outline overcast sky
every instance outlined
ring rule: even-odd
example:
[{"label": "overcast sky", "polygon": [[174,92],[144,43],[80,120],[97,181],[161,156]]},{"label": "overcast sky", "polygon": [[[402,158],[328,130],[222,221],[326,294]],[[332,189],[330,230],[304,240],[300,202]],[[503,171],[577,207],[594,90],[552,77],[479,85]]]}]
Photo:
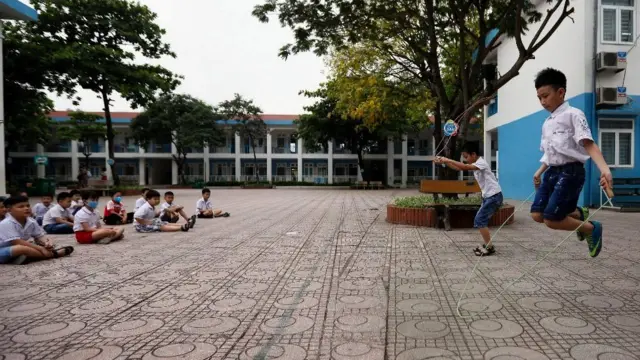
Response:
[{"label": "overcast sky", "polygon": [[[265,0],[139,0],[158,15],[158,24],[167,30],[165,39],[177,54],[177,59],[163,59],[160,64],[185,77],[177,92],[190,94],[213,105],[231,98],[236,92],[254,100],[266,114],[300,114],[309,100],[297,94],[300,90],[315,89],[325,78],[323,61],[310,53],[293,56],[285,61],[277,56],[278,49],[293,38],[291,31],[281,27],[277,20],[264,25],[251,15],[253,6]],[[102,103],[93,93],[81,91],[82,100],[80,108],[86,111],[101,111]],[[65,110],[73,107],[69,100],[53,96],[58,110]],[[130,111],[129,103],[117,97],[112,111]]]}]

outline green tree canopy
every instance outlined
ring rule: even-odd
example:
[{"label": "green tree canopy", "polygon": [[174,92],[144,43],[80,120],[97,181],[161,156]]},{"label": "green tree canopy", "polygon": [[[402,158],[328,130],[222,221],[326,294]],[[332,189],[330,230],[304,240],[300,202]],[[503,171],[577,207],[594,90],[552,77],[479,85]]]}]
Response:
[{"label": "green tree canopy", "polygon": [[223,144],[226,137],[223,129],[216,124],[216,116],[212,107],[200,100],[187,95],[175,94],[169,94],[159,98],[148,106],[146,110],[133,119],[130,127],[132,131],[131,138],[140,145],[146,148],[151,142],[162,143],[172,143],[178,152],[172,157],[178,166],[180,180],[182,184],[186,184],[185,171],[186,160],[189,152],[196,148],[213,147]]}]

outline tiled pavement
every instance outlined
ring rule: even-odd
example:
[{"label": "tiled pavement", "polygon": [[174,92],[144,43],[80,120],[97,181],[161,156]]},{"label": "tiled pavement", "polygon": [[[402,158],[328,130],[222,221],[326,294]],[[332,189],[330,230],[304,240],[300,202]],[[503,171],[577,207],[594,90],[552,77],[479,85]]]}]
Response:
[{"label": "tiled pavement", "polygon": [[[636,359],[640,354],[640,250],[637,226],[640,216],[602,211],[595,216],[605,222],[605,249],[597,259],[588,258],[586,246],[572,237],[530,275],[510,289],[485,312],[471,319],[456,316],[456,302],[476,258],[471,251],[480,241],[474,230],[445,232],[428,229],[386,224],[385,205],[393,196],[408,195],[414,191],[278,190],[213,190],[214,201],[232,213],[232,217],[199,221],[192,233],[138,234],[128,227],[125,241],[108,245],[78,245],[72,257],[27,265],[0,267],[0,354],[0,359],[145,359],[334,359],[338,360],[419,359]],[[564,238],[562,233],[550,231],[528,219],[526,209],[517,215],[516,223],[502,230],[497,242],[498,255],[482,260],[462,302],[462,314],[483,309],[506,285]],[[177,191],[178,201],[192,207],[199,193],[192,191]],[[54,238],[60,244],[75,244],[69,235]]]}]

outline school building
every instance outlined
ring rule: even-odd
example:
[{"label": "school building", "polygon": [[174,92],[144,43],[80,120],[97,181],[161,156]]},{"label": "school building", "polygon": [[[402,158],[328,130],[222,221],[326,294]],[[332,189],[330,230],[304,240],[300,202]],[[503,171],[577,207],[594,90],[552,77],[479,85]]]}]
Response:
[{"label": "school building", "polygon": [[[222,182],[254,180],[258,176],[259,181],[344,184],[362,180],[356,154],[352,154],[343,144],[332,142],[323,145],[322,151],[311,152],[306,149],[303,140],[295,138],[296,128],[294,115],[262,115],[269,129],[265,138],[257,140],[256,154],[257,165],[249,141],[229,132],[225,144],[215,148],[191,149],[187,156],[186,177],[188,181]],[[93,177],[98,177],[105,166],[108,170],[108,144],[102,138],[87,145],[76,141],[56,141],[55,130],[48,145],[26,144],[17,149],[10,149],[11,165],[15,176],[19,178],[54,178],[59,182],[76,180],[80,166],[85,166],[85,154],[89,154],[89,169]],[[428,129],[419,134],[409,134],[400,141],[389,140],[383,141],[368,149],[364,157],[371,174],[371,180],[380,181],[391,186],[402,187],[418,185],[421,179],[435,178],[433,129]],[[177,154],[173,144],[151,144],[146,148],[141,148],[130,139],[129,123],[138,113],[116,113],[111,114],[116,134],[114,148],[117,174],[124,183],[139,185],[160,185],[175,184],[179,182],[177,166],[172,156]],[[470,139],[482,140],[482,129],[477,126],[471,126]],[[57,122],[68,120],[67,112],[53,112],[50,117]],[[459,177],[469,176],[461,173]]]},{"label": "school building", "polygon": [[[594,138],[599,145],[616,181],[614,189],[616,193],[614,204],[618,206],[637,203],[640,198],[640,169],[635,161],[640,146],[634,146],[638,142],[640,107],[640,51],[637,47],[638,35],[638,0],[584,0],[570,3],[575,9],[572,19],[566,19],[547,43],[535,53],[535,59],[526,62],[519,75],[498,91],[497,95],[485,109],[488,116],[485,122],[484,137],[485,148],[496,141],[500,156],[497,160],[499,178],[506,198],[525,200],[533,191],[532,176],[541,163],[540,140],[542,124],[549,114],[539,103],[534,85],[535,74],[543,68],[552,67],[563,71],[567,77],[567,100],[573,106],[581,109],[586,115]],[[506,73],[519,56],[514,39],[505,37],[498,48],[486,61],[485,65],[494,65],[499,75]],[[600,173],[592,160],[587,162],[587,177],[581,199],[581,205],[601,205],[601,192],[598,184]],[[526,46],[537,31],[540,24],[535,24],[523,39]],[[544,17],[547,9],[555,4],[539,0],[538,7]],[[491,33],[486,40],[490,42],[495,33]],[[551,27],[556,17],[549,22],[547,29]]]}]

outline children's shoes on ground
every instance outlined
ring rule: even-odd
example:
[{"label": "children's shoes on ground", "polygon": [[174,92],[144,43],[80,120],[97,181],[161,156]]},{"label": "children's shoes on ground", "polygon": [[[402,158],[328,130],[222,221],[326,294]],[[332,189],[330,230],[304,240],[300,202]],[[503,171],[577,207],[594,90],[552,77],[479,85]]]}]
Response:
[{"label": "children's shoes on ground", "polygon": [[488,248],[486,244],[482,244],[484,245],[477,247],[474,251],[475,255],[478,256],[487,256],[491,255],[495,253],[495,249],[493,245],[490,245]]}]

